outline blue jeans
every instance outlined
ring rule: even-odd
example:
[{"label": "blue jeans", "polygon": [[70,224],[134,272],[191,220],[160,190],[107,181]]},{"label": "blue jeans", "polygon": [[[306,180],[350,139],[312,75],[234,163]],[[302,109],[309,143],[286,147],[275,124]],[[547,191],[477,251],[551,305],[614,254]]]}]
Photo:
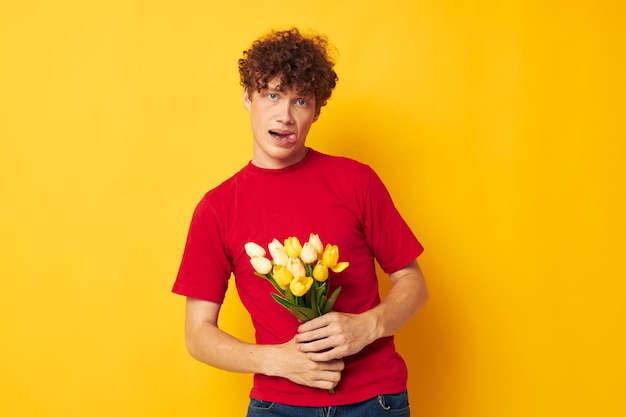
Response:
[{"label": "blue jeans", "polygon": [[406,417],[410,417],[410,412],[407,391],[397,394],[381,395],[359,403],[347,405],[326,407],[313,407],[291,406],[282,404],[251,399],[248,409],[247,417],[368,417],[385,416]]}]

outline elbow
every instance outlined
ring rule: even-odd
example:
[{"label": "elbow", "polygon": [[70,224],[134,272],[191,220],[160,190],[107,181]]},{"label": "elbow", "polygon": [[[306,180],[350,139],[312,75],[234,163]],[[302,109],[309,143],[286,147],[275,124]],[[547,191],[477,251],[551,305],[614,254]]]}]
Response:
[{"label": "elbow", "polygon": [[188,329],[185,334],[185,341],[186,349],[190,356],[198,361],[205,362],[202,346],[202,342],[200,340],[200,336],[198,332]]},{"label": "elbow", "polygon": [[420,290],[419,299],[419,305],[420,310],[425,306],[429,299],[430,298],[430,294],[427,287],[426,288],[425,284],[421,292]]},{"label": "elbow", "polygon": [[201,360],[199,358],[198,350],[195,343],[193,338],[191,335],[187,334],[185,338],[185,341],[186,349],[189,355],[193,358],[197,360]]},{"label": "elbow", "polygon": [[418,296],[418,303],[420,307],[419,308],[423,308],[428,301],[430,297],[430,293],[428,287],[424,278],[422,274],[420,281],[419,279]]}]

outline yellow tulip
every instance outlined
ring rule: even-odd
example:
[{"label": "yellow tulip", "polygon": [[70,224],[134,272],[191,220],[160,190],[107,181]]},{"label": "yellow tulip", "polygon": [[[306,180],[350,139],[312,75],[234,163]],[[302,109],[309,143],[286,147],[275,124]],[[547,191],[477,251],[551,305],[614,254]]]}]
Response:
[{"label": "yellow tulip", "polygon": [[265,249],[259,245],[253,242],[247,242],[244,246],[246,252],[249,257],[263,257],[267,254],[266,253]]},{"label": "yellow tulip", "polygon": [[322,259],[325,265],[330,268],[334,267],[337,264],[339,256],[338,253],[338,246],[336,245],[327,244],[322,256]]},{"label": "yellow tulip", "polygon": [[297,258],[299,257],[302,250],[302,247],[297,237],[290,237],[285,240],[284,247],[287,254],[290,258]]},{"label": "yellow tulip", "polygon": [[337,245],[326,244],[327,245],[322,256],[322,262],[329,268],[334,272],[338,273],[343,271],[349,266],[349,262],[338,262],[339,255]]},{"label": "yellow tulip", "polygon": [[315,248],[310,242],[307,242],[303,245],[300,257],[305,264],[311,264],[317,261],[318,259],[318,254]]},{"label": "yellow tulip", "polygon": [[338,262],[336,265],[331,268],[332,271],[336,273],[342,272],[344,270],[349,266],[349,262]]},{"label": "yellow tulip", "polygon": [[299,277],[292,280],[290,284],[290,289],[293,295],[300,297],[304,296],[311,287],[314,280],[310,277],[306,277],[302,276],[304,277]]},{"label": "yellow tulip", "polygon": [[263,275],[268,274],[271,270],[272,272],[272,265],[270,260],[264,257],[255,257],[257,256],[250,258],[250,262],[256,272]]},{"label": "yellow tulip", "polygon": [[293,279],[293,276],[289,270],[285,266],[279,265],[275,265],[273,269],[273,273],[274,279],[279,286],[284,290],[288,287]]},{"label": "yellow tulip", "polygon": [[320,255],[324,252],[323,251],[324,247],[318,235],[319,234],[315,234],[311,233],[308,241],[315,249],[319,256]]},{"label": "yellow tulip", "polygon": [[274,238],[272,242],[268,244],[268,246],[272,259],[275,264],[279,265],[286,266],[288,261],[288,257],[285,251],[285,248],[281,242]]},{"label": "yellow tulip", "polygon": [[295,277],[306,276],[306,271],[304,266],[300,258],[289,258],[287,265],[287,269],[290,271],[294,278]]},{"label": "yellow tulip", "polygon": [[328,267],[322,262],[324,261],[319,261],[316,265],[313,270],[312,274],[314,279],[319,282],[324,282],[328,279],[329,275]]}]

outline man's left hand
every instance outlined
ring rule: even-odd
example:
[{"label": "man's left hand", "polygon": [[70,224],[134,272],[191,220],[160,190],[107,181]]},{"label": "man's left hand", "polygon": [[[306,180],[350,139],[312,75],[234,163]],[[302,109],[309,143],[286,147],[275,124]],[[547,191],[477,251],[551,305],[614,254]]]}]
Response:
[{"label": "man's left hand", "polygon": [[362,314],[352,314],[336,312],[331,312],[301,325],[298,329],[299,333],[295,338],[299,350],[306,353],[311,360],[318,361],[327,361],[335,359],[340,359],[358,352],[378,338],[376,318],[370,316],[366,313]]}]

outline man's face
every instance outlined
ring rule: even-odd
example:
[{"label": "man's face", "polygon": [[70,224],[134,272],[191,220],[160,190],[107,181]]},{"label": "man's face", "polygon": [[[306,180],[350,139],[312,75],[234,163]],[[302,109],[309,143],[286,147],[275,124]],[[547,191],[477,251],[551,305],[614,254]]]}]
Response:
[{"label": "man's face", "polygon": [[315,97],[311,95],[307,96],[300,94],[294,89],[280,87],[281,77],[276,77],[268,83],[268,87],[259,92],[244,89],[244,105],[250,113],[254,141],[253,156],[252,162],[259,167],[277,169],[292,165],[300,161],[306,154],[305,140],[312,124],[317,120],[319,113],[316,108]]}]

